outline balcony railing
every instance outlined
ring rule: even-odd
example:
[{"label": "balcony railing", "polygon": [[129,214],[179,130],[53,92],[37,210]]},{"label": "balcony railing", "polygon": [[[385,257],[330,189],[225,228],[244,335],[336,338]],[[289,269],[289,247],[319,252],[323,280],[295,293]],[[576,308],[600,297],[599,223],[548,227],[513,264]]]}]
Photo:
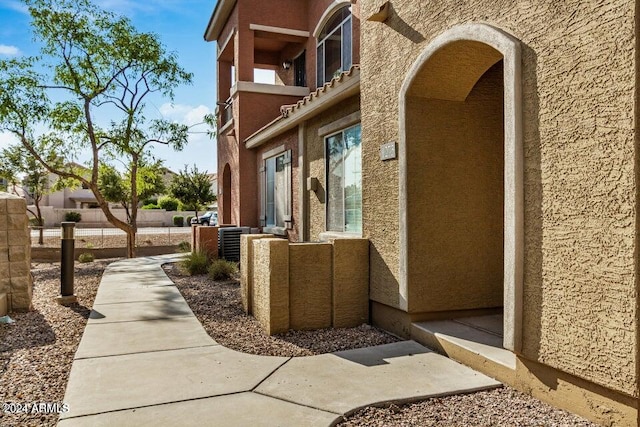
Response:
[{"label": "balcony railing", "polygon": [[233,119],[233,109],[231,97],[224,102],[219,103],[219,109],[220,123],[219,127],[221,128]]}]

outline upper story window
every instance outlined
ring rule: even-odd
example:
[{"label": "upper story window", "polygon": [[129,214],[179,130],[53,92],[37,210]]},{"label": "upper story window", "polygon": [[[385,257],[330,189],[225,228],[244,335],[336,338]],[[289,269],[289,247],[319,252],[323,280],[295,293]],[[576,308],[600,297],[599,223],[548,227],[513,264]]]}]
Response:
[{"label": "upper story window", "polygon": [[318,36],[317,53],[317,87],[329,81],[340,73],[349,69],[352,64],[352,18],[350,10],[350,6],[345,6],[337,11],[327,22],[325,26]]}]

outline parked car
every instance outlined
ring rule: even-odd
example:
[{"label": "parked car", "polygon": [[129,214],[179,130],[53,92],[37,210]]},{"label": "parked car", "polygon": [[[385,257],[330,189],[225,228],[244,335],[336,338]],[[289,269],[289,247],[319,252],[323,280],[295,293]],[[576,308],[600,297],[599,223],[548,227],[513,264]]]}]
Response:
[{"label": "parked car", "polygon": [[217,212],[208,211],[199,217],[195,217],[191,219],[191,224],[209,225],[214,226],[218,224],[218,216]]}]

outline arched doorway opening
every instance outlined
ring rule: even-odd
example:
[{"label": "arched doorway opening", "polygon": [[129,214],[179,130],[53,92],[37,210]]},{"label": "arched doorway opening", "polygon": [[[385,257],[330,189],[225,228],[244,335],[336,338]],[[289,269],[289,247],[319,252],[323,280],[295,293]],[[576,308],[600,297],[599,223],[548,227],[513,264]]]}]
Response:
[{"label": "arched doorway opening", "polygon": [[504,348],[518,352],[520,347],[522,272],[522,142],[520,123],[520,50],[518,41],[499,30],[484,24],[471,24],[453,28],[435,39],[417,60],[404,83],[400,97],[400,128],[401,296],[409,313],[459,312],[463,313],[486,312],[503,313],[501,328]]},{"label": "arched doorway opening", "polygon": [[232,213],[231,184],[231,172],[229,164],[226,164],[224,168],[223,175],[222,186],[223,184],[222,199],[222,221],[219,223],[226,224],[232,224],[231,211]]}]

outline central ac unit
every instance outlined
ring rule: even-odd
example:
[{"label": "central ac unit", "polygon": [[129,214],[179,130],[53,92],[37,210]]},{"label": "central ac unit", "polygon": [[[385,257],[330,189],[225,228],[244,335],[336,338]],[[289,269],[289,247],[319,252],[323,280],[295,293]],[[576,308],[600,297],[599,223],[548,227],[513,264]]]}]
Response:
[{"label": "central ac unit", "polygon": [[240,234],[251,234],[251,227],[225,227],[219,229],[219,237],[218,246],[219,257],[229,261],[240,262]]}]

